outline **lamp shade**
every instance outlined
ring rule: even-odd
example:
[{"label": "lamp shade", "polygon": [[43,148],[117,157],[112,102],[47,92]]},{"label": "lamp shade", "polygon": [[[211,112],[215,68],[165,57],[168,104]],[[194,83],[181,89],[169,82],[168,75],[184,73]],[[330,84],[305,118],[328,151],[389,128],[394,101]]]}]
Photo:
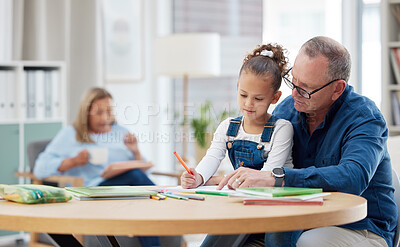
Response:
[{"label": "lamp shade", "polygon": [[173,77],[181,77],[184,75],[191,77],[203,77],[218,76],[220,73],[220,36],[216,33],[180,33],[161,37],[156,39],[155,56],[155,61],[157,74],[161,75],[165,75]]}]

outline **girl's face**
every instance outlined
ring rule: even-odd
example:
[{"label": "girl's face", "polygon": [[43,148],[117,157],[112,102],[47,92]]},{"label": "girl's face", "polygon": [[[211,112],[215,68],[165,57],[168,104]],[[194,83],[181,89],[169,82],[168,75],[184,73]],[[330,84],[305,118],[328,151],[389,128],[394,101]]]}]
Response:
[{"label": "girl's face", "polygon": [[271,104],[275,104],[279,99],[281,95],[281,91],[274,92],[272,85],[272,78],[267,78],[255,75],[254,73],[247,71],[242,71],[238,81],[237,88],[237,99],[238,105],[244,117],[251,122],[255,124],[260,124],[260,125],[265,123],[267,111],[270,105]]},{"label": "girl's face", "polygon": [[106,98],[102,99],[94,100],[91,107],[89,111],[88,121],[89,123],[89,131],[92,133],[103,133],[107,132],[111,130],[111,124],[113,123],[111,99],[109,98]]}]

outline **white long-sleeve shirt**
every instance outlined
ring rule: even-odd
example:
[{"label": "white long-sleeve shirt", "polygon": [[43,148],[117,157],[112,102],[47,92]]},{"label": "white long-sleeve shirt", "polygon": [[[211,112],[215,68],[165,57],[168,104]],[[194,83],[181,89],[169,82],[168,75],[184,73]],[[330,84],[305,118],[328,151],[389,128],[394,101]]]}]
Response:
[{"label": "white long-sleeve shirt", "polygon": [[[270,142],[264,143],[264,157],[268,157],[264,164],[262,170],[269,171],[276,167],[283,167],[293,168],[292,159],[293,133],[294,133],[293,128],[290,122],[283,119],[278,119],[275,126]],[[204,182],[208,181],[215,173],[219,167],[222,159],[226,156],[227,149],[226,144],[228,140],[227,132],[231,118],[222,121],[215,132],[211,145],[206,154],[196,168],[197,172],[202,175]],[[243,126],[243,120],[239,129],[238,134],[235,138],[235,140],[246,140],[258,143],[260,142],[262,133],[258,134],[249,134],[244,131]]]}]

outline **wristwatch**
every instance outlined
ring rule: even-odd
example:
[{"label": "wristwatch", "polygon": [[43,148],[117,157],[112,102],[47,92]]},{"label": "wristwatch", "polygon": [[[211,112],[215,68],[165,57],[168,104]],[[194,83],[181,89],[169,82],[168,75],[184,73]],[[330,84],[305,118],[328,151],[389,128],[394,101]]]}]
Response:
[{"label": "wristwatch", "polygon": [[279,168],[274,168],[272,171],[272,175],[274,176],[275,180],[274,188],[275,187],[282,187],[283,182],[285,174],[285,172],[283,168],[281,167]]}]

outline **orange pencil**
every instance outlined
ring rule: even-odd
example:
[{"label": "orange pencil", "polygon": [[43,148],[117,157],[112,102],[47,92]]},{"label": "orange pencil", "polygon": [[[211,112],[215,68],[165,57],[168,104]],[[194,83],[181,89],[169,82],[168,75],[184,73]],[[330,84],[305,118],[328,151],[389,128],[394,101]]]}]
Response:
[{"label": "orange pencil", "polygon": [[185,163],[182,159],[177,153],[175,150],[174,153],[177,158],[189,174],[194,175],[189,169]]}]

